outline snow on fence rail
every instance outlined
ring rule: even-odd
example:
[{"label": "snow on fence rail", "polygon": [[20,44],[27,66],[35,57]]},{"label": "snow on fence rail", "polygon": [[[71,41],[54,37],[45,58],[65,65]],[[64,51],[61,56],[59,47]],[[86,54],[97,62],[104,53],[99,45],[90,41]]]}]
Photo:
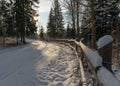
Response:
[{"label": "snow on fence rail", "polygon": [[[54,40],[60,42],[61,43],[65,43],[66,45],[66,43],[72,46],[73,49],[75,50],[77,58],[79,61],[79,65],[80,71],[82,82],[79,83],[81,83],[80,86],[82,85],[83,86],[89,86],[87,85],[93,86],[94,85],[95,86],[102,86],[99,80],[98,79],[94,68],[91,64],[91,62],[86,63],[90,66],[91,70],[90,73],[91,71],[92,76],[90,77],[91,76],[87,77],[84,66],[83,59],[86,59],[83,57],[87,57],[86,56],[81,48],[80,43],[76,41],[71,39],[71,40],[64,39],[60,40],[62,39],[58,40]],[[90,85],[91,83],[87,82],[89,81],[88,78],[92,79],[94,83],[91,84],[93,85]]]},{"label": "snow on fence rail", "polygon": [[101,81],[104,86],[120,86],[120,83],[118,79],[117,81],[117,78],[109,71],[104,67],[102,65],[102,58],[98,53],[97,51],[93,51],[87,47],[81,42],[80,41],[80,45],[82,49],[85,53],[87,57],[91,62],[94,67],[96,68],[100,67],[99,68],[97,72],[98,79]]},{"label": "snow on fence rail", "polygon": [[[55,41],[67,43],[73,46],[75,49],[77,53],[79,60],[80,66],[80,70],[82,81],[82,83],[83,81],[82,86],[88,86],[87,81],[86,75],[85,74],[85,70],[83,66],[83,57],[85,57],[87,59],[88,63],[90,66],[94,75],[93,76],[94,80],[95,78],[96,83],[94,82],[95,83],[94,86],[120,86],[120,81],[107,69],[103,66],[102,62],[103,62],[102,58],[99,54],[97,50],[95,51],[93,51],[82,43],[82,41],[78,42],[75,40],[71,40],[64,39],[60,40],[57,40]],[[107,36],[106,38],[108,38]]]}]

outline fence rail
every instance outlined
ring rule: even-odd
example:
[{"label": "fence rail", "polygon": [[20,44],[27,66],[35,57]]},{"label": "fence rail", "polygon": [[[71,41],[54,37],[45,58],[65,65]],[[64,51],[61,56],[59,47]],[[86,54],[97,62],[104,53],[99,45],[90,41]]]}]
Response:
[{"label": "fence rail", "polygon": [[[82,42],[82,41],[79,42],[75,40],[71,39],[72,40],[64,39],[59,39],[54,41],[57,41],[55,42],[65,43],[69,44],[71,47],[72,45],[72,47],[76,53],[78,61],[79,61],[79,70],[81,75],[82,81],[81,85],[79,86],[89,86],[87,85],[92,84],[92,86],[120,86],[120,83],[112,73],[105,68],[102,64],[102,57],[98,54],[97,53],[97,51],[93,51],[86,47]],[[93,52],[97,55],[94,56],[95,55],[89,55],[89,53],[93,53]],[[86,53],[85,49],[87,48],[88,50]],[[113,82],[114,80],[114,84]],[[104,73],[106,74],[103,74]]]},{"label": "fence rail", "polygon": [[[92,80],[93,84],[92,82],[93,86],[102,86],[102,85],[97,76],[95,68],[93,67],[91,62],[89,60],[84,52],[81,47],[80,42],[77,41],[72,39],[71,40],[65,39],[59,39],[61,40],[57,39],[59,40],[54,40],[61,43],[65,43],[64,44],[66,43],[70,46],[72,46],[72,50],[73,48],[76,53],[77,58],[79,62],[79,68],[81,69],[79,69],[81,76],[82,80],[81,84],[83,85],[81,86],[89,86],[87,85],[92,83],[89,83],[89,80]],[[87,77],[89,75],[85,75],[87,74],[85,71],[85,69],[88,69],[89,73],[91,73],[91,76]],[[85,67],[87,66],[85,65],[89,66],[89,69]]]}]

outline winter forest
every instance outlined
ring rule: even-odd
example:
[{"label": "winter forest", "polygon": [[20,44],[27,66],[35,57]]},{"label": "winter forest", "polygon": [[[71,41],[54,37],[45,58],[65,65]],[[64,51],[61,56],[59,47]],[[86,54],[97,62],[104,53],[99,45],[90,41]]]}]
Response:
[{"label": "winter forest", "polygon": [[[120,0],[0,0],[0,86],[120,86]],[[40,13],[41,9],[44,13],[44,15],[41,19],[42,14]],[[49,10],[45,9],[44,10],[45,6],[49,8]],[[50,2],[47,4],[42,4],[42,3]],[[42,23],[44,21],[46,25]]]}]

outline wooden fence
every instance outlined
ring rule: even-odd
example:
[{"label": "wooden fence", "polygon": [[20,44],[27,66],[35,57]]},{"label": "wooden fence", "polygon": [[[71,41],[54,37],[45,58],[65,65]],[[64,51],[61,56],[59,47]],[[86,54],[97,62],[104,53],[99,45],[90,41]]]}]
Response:
[{"label": "wooden fence", "polygon": [[[93,64],[91,63],[82,49],[80,45],[80,42],[79,42],[75,40],[59,39],[61,40],[55,40],[58,42],[64,44],[66,44],[73,49],[76,53],[77,59],[79,62],[79,69],[82,81],[81,83],[80,81],[81,85],[79,86],[88,86],[89,82],[89,80],[93,80],[91,81],[95,83],[91,83],[94,85],[92,86],[102,86],[102,85],[97,76],[95,68],[91,65]],[[84,71],[87,70],[88,70],[90,74],[89,77],[86,75],[88,73]]]},{"label": "wooden fence", "polygon": [[[67,44],[73,48],[76,53],[77,58],[79,62],[79,69],[82,80],[81,84],[79,85],[82,86],[87,86],[92,83],[92,86],[120,86],[120,83],[116,78],[110,71],[112,71],[110,70],[112,69],[108,70],[109,68],[104,67],[102,59],[102,57],[97,53],[99,53],[98,49],[97,51],[93,51],[91,50],[80,41],[79,42],[75,40],[61,39],[59,40],[54,40],[57,42]],[[115,82],[113,84],[112,80]],[[93,53],[94,53],[94,55],[90,54]],[[89,51],[84,50],[86,49]],[[111,78],[112,78],[112,79],[108,79]],[[104,73],[106,74],[103,74]],[[117,84],[114,84],[115,83]]]}]

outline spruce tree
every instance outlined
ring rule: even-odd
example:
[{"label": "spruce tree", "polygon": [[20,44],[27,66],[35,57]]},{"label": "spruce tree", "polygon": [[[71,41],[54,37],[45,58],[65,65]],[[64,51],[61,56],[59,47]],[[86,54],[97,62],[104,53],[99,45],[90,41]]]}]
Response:
[{"label": "spruce tree", "polygon": [[0,35],[3,36],[5,29],[4,29],[6,22],[6,8],[7,10],[6,6],[6,2],[3,0],[1,0],[0,3]]},{"label": "spruce tree", "polygon": [[35,30],[36,32],[36,28],[35,23],[37,22],[34,22],[34,18],[32,17],[37,16],[37,12],[36,12],[35,8],[39,6],[37,6],[39,2],[39,0],[15,0],[15,9],[14,7],[15,11],[15,15],[16,23],[17,33],[18,37],[17,35],[18,38],[20,35],[21,39],[21,42],[24,43],[25,43],[25,38],[26,32],[27,30],[27,33],[33,34],[34,32]]},{"label": "spruce tree", "polygon": [[9,23],[8,22],[11,10],[10,7],[11,9],[10,3],[6,2],[8,1],[2,0],[0,2],[0,36],[2,36],[3,42],[4,45],[5,41],[5,36],[8,34],[6,34],[8,27]]},{"label": "spruce tree", "polygon": [[103,1],[99,0],[95,0],[97,1],[93,4],[95,4],[96,11],[95,9],[96,13],[96,37],[97,39],[104,35],[109,34],[111,34],[113,30],[114,29],[116,29],[113,27],[117,27],[115,25],[117,24],[115,24],[118,18],[119,12],[117,5],[118,1],[119,0],[110,1],[112,0],[101,0]]},{"label": "spruce tree", "polygon": [[66,37],[69,38],[70,36],[70,27],[68,23],[66,33]]},{"label": "spruce tree", "polygon": [[54,12],[52,8],[51,8],[50,12],[49,17],[47,28],[47,33],[49,37],[54,38],[55,38],[55,30],[56,32],[55,28],[55,24],[54,21],[55,23],[54,18]]},{"label": "spruce tree", "polygon": [[41,26],[40,33],[40,39],[44,39],[44,30],[43,26]]},{"label": "spruce tree", "polygon": [[54,18],[55,22],[53,23],[55,23],[56,37],[60,37],[58,38],[63,37],[64,27],[64,23],[61,9],[60,4],[58,0],[54,0]]},{"label": "spruce tree", "polygon": [[69,38],[73,38],[75,34],[74,35],[73,29],[69,26],[71,25],[67,24],[66,37]]},{"label": "spruce tree", "polygon": [[58,0],[54,0],[54,4],[50,11],[48,24],[47,28],[48,28],[47,32],[50,37],[55,38],[59,38],[63,37],[64,33],[63,34],[64,30],[64,23],[61,9],[60,4]]},{"label": "spruce tree", "polygon": [[96,43],[96,39],[98,39],[103,36],[107,34],[111,34],[113,30],[116,27],[115,24],[119,14],[119,11],[117,5],[119,0],[101,0],[103,1],[99,0],[90,0],[88,1],[89,9],[86,7],[85,14],[83,16],[83,21],[85,21],[81,23],[84,24],[84,27],[82,28],[86,28],[90,30],[91,39],[90,37],[91,41],[92,39],[91,43],[93,47]]}]

